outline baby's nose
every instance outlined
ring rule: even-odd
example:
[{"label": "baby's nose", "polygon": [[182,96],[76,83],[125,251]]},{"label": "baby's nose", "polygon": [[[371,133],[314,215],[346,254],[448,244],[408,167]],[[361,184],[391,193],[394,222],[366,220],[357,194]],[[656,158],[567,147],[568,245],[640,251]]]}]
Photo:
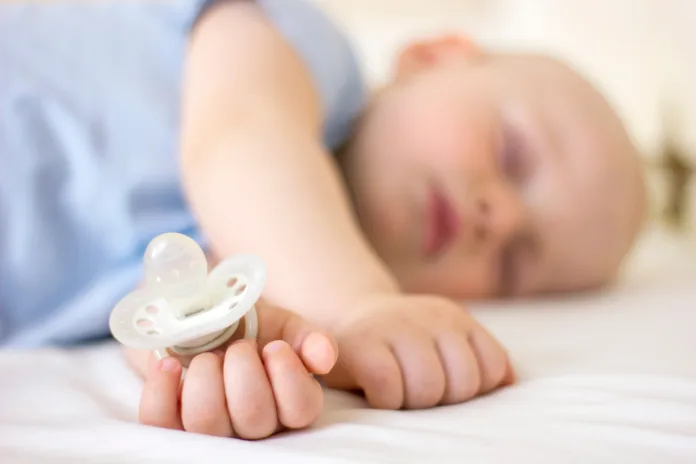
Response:
[{"label": "baby's nose", "polygon": [[491,225],[491,209],[488,200],[484,198],[480,198],[475,202],[474,209],[475,207],[474,218],[475,216],[474,224],[474,233],[478,241],[486,241],[490,235]]},{"label": "baby's nose", "polygon": [[473,234],[476,241],[480,243],[484,243],[497,244],[504,243],[513,235],[520,226],[522,222],[521,208],[516,198],[508,193],[500,191],[490,190],[476,198],[473,207]]}]

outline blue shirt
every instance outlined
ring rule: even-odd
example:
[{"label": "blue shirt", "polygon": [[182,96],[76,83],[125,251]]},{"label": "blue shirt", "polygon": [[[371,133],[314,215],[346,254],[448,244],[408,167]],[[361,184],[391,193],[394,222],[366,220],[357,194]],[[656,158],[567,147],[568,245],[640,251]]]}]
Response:
[{"label": "blue shirt", "polygon": [[[108,316],[114,304],[139,283],[143,251],[153,237],[164,232],[181,232],[201,241],[201,234],[184,201],[179,180],[178,146],[181,73],[189,29],[209,0],[104,0],[97,2],[1,2],[0,7],[0,346],[23,347],[69,343],[108,335]],[[303,58],[323,98],[326,146],[336,148],[346,137],[364,99],[363,85],[354,55],[345,38],[321,12],[299,0],[257,0],[267,16]]]}]

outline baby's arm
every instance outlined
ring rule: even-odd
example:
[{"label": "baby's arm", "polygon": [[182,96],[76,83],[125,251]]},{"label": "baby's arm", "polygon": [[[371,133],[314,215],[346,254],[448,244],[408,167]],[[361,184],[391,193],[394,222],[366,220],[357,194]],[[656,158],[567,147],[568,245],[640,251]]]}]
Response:
[{"label": "baby's arm", "polygon": [[321,142],[322,117],[318,93],[307,70],[300,59],[252,2],[222,2],[201,19],[192,35],[185,85],[182,151],[183,180],[193,209],[216,254],[223,257],[242,251],[259,254],[266,262],[269,271],[265,297],[271,301],[292,308],[311,320],[328,326],[362,295],[397,291],[394,279],[376,257],[359,231],[337,170]]},{"label": "baby's arm", "polygon": [[333,330],[340,354],[337,366],[325,379],[331,387],[364,390],[370,405],[386,408],[416,408],[463,401],[510,381],[511,374],[505,353],[496,341],[456,304],[439,298],[420,298],[400,294],[397,283],[366,242],[353,215],[337,169],[321,142],[322,116],[318,93],[304,64],[252,2],[222,2],[201,20],[192,37],[186,73],[182,149],[183,180],[193,210],[215,253],[222,258],[241,251],[259,254],[269,267],[265,297],[276,304],[295,310],[310,321]]}]

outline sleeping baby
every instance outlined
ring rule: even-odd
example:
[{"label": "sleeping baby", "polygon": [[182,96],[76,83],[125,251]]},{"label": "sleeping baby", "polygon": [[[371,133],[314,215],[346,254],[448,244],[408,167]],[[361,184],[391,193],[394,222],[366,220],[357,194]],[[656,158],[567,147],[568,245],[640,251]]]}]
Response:
[{"label": "sleeping baby", "polygon": [[374,93],[366,93],[353,52],[340,32],[314,7],[298,0],[173,0],[166,2],[4,2],[0,8],[0,215],[0,343],[11,348],[73,343],[108,336],[108,316],[115,303],[139,284],[142,253],[153,236],[175,231],[196,239],[213,262],[245,252],[262,257],[268,272],[260,306],[258,340],[239,340],[186,361],[187,373],[180,389],[183,360],[173,356],[156,361],[147,351],[127,350],[127,359],[145,377],[139,418],[144,424],[212,435],[256,439],[313,423],[323,406],[320,380],[329,387],[362,392],[373,408],[412,409],[459,403],[515,382],[515,373],[504,347],[458,302],[483,298],[505,298],[596,289],[612,282],[643,224],[646,200],[639,156],[618,117],[604,98],[572,68],[549,57],[492,53],[459,35],[436,37],[411,44],[396,58],[392,80]]}]

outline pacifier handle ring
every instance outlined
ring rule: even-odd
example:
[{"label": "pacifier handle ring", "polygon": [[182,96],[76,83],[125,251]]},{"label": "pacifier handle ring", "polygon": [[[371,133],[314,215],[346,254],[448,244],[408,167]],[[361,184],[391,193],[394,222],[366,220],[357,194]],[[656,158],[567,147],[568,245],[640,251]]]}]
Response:
[{"label": "pacifier handle ring", "polygon": [[167,349],[177,354],[183,356],[193,356],[214,350],[228,341],[237,331],[240,323],[236,322],[234,324],[225,329],[214,338],[211,340],[200,345],[194,347],[172,346]]},{"label": "pacifier handle ring", "polygon": [[[228,341],[238,330],[240,320],[236,322],[223,331],[215,338],[203,344],[191,348],[175,346],[153,350],[154,354],[158,360],[171,356],[169,353],[170,350],[176,354],[183,356],[193,356],[214,350]],[[256,339],[258,332],[258,316],[254,305],[243,317],[245,325],[245,334],[244,339]]]},{"label": "pacifier handle ring", "polygon": [[243,318],[245,323],[245,339],[256,339],[258,335],[258,316],[257,311],[255,305],[250,308]]}]

